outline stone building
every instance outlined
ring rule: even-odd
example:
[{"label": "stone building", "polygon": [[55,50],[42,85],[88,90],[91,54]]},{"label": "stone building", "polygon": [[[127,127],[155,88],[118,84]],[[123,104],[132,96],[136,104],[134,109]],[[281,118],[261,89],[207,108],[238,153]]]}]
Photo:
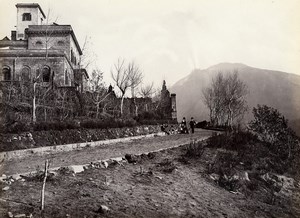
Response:
[{"label": "stone building", "polygon": [[172,93],[171,95],[168,89],[167,89],[165,80],[164,79],[161,92],[160,103],[160,107],[163,114],[168,118],[173,120],[177,120],[176,100],[176,94]]},{"label": "stone building", "polygon": [[46,17],[42,9],[39,4],[34,4],[22,3],[16,5],[17,11],[17,21],[16,30],[11,31],[11,37],[4,37],[0,42],[0,81],[15,81],[30,82],[36,80],[46,86],[52,85],[56,87],[76,87],[82,92],[85,82],[88,78],[87,70],[81,69],[80,62],[80,58],[82,52],[74,32],[71,25],[59,25],[55,23],[51,24],[46,24]]}]

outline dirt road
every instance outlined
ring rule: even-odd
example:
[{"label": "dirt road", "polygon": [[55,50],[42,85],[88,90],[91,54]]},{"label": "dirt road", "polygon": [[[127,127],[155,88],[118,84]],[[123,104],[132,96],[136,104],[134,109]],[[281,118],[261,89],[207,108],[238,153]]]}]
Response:
[{"label": "dirt road", "polygon": [[120,143],[105,145],[99,147],[93,148],[86,148],[82,150],[78,151],[64,152],[55,154],[51,154],[43,156],[34,156],[28,157],[21,159],[17,159],[3,162],[0,166],[0,173],[8,175],[19,174],[30,172],[39,169],[43,169],[44,161],[49,158],[51,164],[50,168],[60,167],[64,166],[85,164],[96,161],[101,160],[117,157],[123,156],[126,154],[138,154],[147,152],[156,151],[160,149],[164,149],[177,146],[188,143],[194,139],[200,140],[205,139],[212,135],[212,131],[203,130],[197,129],[194,135],[190,134],[189,135],[183,134],[163,136],[162,137],[146,138],[124,143]]}]

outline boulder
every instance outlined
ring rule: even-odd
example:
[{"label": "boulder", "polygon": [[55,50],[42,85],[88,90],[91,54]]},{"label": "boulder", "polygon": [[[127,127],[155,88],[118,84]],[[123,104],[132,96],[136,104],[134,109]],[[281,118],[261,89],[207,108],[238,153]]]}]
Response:
[{"label": "boulder", "polygon": [[10,190],[9,189],[10,187],[9,186],[5,186],[5,187],[1,189],[4,191]]},{"label": "boulder", "polygon": [[73,166],[69,166],[68,169],[74,173],[76,174],[77,173],[83,172],[84,171],[84,167],[81,165],[71,165]]},{"label": "boulder", "polygon": [[9,218],[13,218],[14,217],[12,212],[8,212],[8,216]]},{"label": "boulder", "polygon": [[20,180],[22,177],[18,174],[15,175],[14,176],[13,174],[12,179],[16,180]]},{"label": "boulder", "polygon": [[100,213],[104,214],[106,213],[110,210],[107,206],[103,205],[100,205],[99,209],[95,212]]}]

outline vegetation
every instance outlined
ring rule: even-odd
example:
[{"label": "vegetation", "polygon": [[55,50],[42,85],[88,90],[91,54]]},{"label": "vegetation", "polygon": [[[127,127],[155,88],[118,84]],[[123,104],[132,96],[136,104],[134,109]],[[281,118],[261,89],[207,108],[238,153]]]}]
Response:
[{"label": "vegetation", "polygon": [[209,110],[210,116],[210,121],[212,126],[223,126],[228,127],[232,129],[234,125],[240,122],[243,116],[247,109],[245,97],[248,91],[246,86],[244,82],[239,79],[237,72],[225,74],[225,75],[220,72],[212,79],[211,86],[202,90],[204,103]]},{"label": "vegetation", "polygon": [[284,162],[284,164],[289,166],[297,164],[296,162],[299,161],[299,152],[300,150],[299,139],[293,131],[288,126],[288,122],[285,118],[278,110],[268,106],[264,105],[258,105],[257,108],[253,108],[253,112],[254,118],[249,124],[249,129],[263,142],[267,145],[272,153],[276,156],[277,160]]}]

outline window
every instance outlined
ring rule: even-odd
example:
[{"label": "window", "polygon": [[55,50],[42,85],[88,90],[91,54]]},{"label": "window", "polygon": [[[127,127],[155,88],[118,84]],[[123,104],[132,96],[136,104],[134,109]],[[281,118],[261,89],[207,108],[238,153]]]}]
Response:
[{"label": "window", "polygon": [[65,85],[69,85],[69,75],[67,69],[65,72]]},{"label": "window", "polygon": [[21,72],[21,81],[27,83],[25,82],[29,82],[31,81],[30,68],[28,67],[24,67]]},{"label": "window", "polygon": [[22,20],[25,21],[31,21],[31,14],[29,13],[23,13]]},{"label": "window", "polygon": [[48,66],[44,66],[46,67],[43,67],[42,72],[42,81],[45,82],[50,82],[50,68]]},{"label": "window", "polygon": [[58,43],[56,43],[60,46],[63,46],[64,45],[64,41],[58,41]]},{"label": "window", "polygon": [[36,46],[42,46],[42,42],[40,41],[38,41],[34,44],[36,44]]},{"label": "window", "polygon": [[74,54],[72,49],[71,52],[71,62],[74,63]]},{"label": "window", "polygon": [[4,67],[2,70],[3,77],[4,81],[10,81],[11,79],[11,71],[9,67]]}]

